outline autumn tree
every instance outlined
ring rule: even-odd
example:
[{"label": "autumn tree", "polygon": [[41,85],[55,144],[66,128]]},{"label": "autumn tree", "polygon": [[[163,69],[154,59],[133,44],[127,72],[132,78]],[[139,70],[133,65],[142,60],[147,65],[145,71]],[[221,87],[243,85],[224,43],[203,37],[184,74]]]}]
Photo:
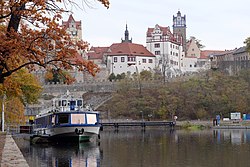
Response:
[{"label": "autumn tree", "polygon": [[250,54],[250,37],[248,37],[244,42],[246,45],[246,49]]},{"label": "autumn tree", "polygon": [[[98,71],[98,67],[93,62],[81,59],[77,55],[77,51],[85,48],[87,44],[82,41],[73,41],[67,33],[65,28],[59,25],[63,13],[68,12],[67,7],[68,4],[77,6],[76,2],[69,0],[19,0],[15,1],[9,0],[1,0],[0,3],[0,48],[0,83],[3,83],[5,78],[24,67],[30,70],[34,70],[38,67],[49,68],[56,68],[71,69],[74,67],[81,71],[86,70],[93,75]],[[98,0],[107,7],[109,7],[109,0]]]},{"label": "autumn tree", "polygon": [[[5,102],[6,113],[7,119],[6,119],[8,123],[22,123],[25,121],[24,116],[24,107],[28,104],[32,104],[37,103],[37,101],[39,97],[42,90],[42,88],[39,83],[37,79],[33,75],[29,73],[27,69],[21,69],[9,77],[6,78],[4,86],[0,83],[0,94],[4,94],[6,95],[4,100]],[[1,99],[1,103],[3,102]]]},{"label": "autumn tree", "polygon": [[[67,5],[79,6],[74,1],[68,0],[0,0],[0,97],[6,97],[5,102],[9,120],[17,119],[18,120],[23,119],[24,108],[25,104],[31,104],[36,102],[41,91],[41,88],[34,77],[29,72],[42,68],[51,69],[62,69],[67,70],[76,69],[80,71],[87,71],[93,75],[100,69],[93,62],[82,59],[78,52],[87,46],[86,42],[80,41],[74,41],[66,31],[65,27],[60,26],[59,22],[62,18],[62,13],[71,12],[67,9]],[[109,7],[109,0],[97,0],[105,6]]]},{"label": "autumn tree", "polygon": [[52,82],[57,83],[57,82],[61,83],[65,83],[65,82],[69,83],[73,83],[75,80],[75,78],[74,78],[66,71],[59,69],[50,69],[52,70],[48,70],[45,75],[45,82]]}]

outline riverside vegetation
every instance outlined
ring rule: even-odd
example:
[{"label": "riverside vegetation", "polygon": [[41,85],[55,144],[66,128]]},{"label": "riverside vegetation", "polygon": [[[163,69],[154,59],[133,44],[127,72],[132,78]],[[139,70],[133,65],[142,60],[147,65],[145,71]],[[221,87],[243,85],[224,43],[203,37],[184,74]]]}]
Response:
[{"label": "riverside vegetation", "polygon": [[178,115],[178,120],[192,120],[196,119],[209,120],[219,114],[224,117],[229,117],[230,112],[250,113],[250,70],[244,70],[233,76],[226,75],[218,71],[209,71],[198,77],[192,78],[186,81],[182,81],[168,82],[164,84],[159,84],[159,87],[147,89],[142,88],[141,90],[135,90],[130,85],[135,81],[125,78],[121,81],[120,88],[117,92],[113,93],[113,98],[99,108],[102,112],[102,118],[123,119],[138,119],[153,120],[162,119],[171,120],[174,115]]}]

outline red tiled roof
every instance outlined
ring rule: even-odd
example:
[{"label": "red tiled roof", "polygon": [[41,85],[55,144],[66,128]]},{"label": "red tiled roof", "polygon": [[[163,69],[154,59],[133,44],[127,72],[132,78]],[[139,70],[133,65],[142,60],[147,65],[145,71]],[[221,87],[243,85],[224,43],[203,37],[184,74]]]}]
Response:
[{"label": "red tiled roof", "polygon": [[116,56],[120,55],[137,56],[154,57],[156,56],[154,55],[149,51],[142,45],[141,44],[137,44],[125,42],[123,43],[115,43],[110,46],[110,52],[107,54],[112,56],[116,55]]},{"label": "red tiled roof", "polygon": [[[174,36],[173,35],[171,32],[169,27],[164,27],[157,25],[160,29],[165,37],[166,35],[170,36]],[[152,37],[152,32],[153,32],[155,28],[148,28],[147,33],[147,37]]]},{"label": "red tiled roof", "polygon": [[70,57],[67,59],[73,62],[82,61],[84,60],[82,56],[78,53],[74,53],[76,54],[72,57]]},{"label": "red tiled roof", "polygon": [[200,59],[201,58],[206,59],[210,57],[208,56],[215,54],[219,54],[224,52],[226,51],[214,50],[205,50],[201,51]]},{"label": "red tiled roof", "polygon": [[89,59],[89,60],[98,59],[102,59],[105,52],[106,54],[107,52],[109,48],[110,47],[91,47],[87,54]]},{"label": "red tiled roof", "polygon": [[68,21],[63,21],[62,24],[64,26],[67,28],[69,28],[69,22],[70,24],[73,20],[75,22],[76,26],[77,29],[81,29],[81,21],[75,21],[72,15],[73,14],[71,14],[68,19]]}]

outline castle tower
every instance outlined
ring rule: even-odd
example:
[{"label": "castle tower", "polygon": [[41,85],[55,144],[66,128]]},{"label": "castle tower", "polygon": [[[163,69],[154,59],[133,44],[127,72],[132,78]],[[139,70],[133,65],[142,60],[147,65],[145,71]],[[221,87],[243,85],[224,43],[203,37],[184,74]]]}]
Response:
[{"label": "castle tower", "polygon": [[177,16],[173,16],[173,33],[174,35],[178,35],[181,36],[182,40],[183,50],[186,54],[187,49],[186,46],[186,15],[182,16],[181,17],[181,13],[179,10],[177,13]]},{"label": "castle tower", "polygon": [[126,25],[126,29],[124,35],[125,35],[125,39],[123,40],[122,38],[122,43],[125,42],[133,43],[132,42],[132,37],[129,41],[129,32],[127,27],[127,23]]},{"label": "castle tower", "polygon": [[75,21],[75,20],[72,15],[73,14],[71,14],[68,19],[67,21],[63,21],[62,24],[65,28],[66,27],[67,30],[73,39],[78,40],[76,41],[82,40],[82,28],[81,21]]}]

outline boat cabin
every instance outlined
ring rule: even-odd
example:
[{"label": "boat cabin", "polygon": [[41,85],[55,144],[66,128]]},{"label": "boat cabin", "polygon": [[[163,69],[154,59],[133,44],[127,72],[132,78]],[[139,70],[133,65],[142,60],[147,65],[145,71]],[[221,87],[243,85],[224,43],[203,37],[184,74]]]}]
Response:
[{"label": "boat cabin", "polygon": [[95,125],[100,122],[99,121],[99,114],[98,112],[94,112],[88,108],[84,108],[83,105],[83,100],[80,98],[74,98],[69,96],[65,96],[65,97],[58,98],[53,100],[52,105],[52,110],[48,110],[48,112],[42,113],[37,116],[35,120],[35,124],[40,126],[44,128],[44,127],[57,126],[61,126],[82,125]]},{"label": "boat cabin", "polygon": [[54,106],[57,110],[58,108],[60,112],[73,111],[77,111],[83,108],[83,100],[81,99],[75,99],[63,98],[63,99],[61,98],[59,99],[57,99],[53,101],[53,108]]},{"label": "boat cabin", "polygon": [[80,125],[96,125],[99,121],[99,113],[95,112],[78,112],[74,113],[70,112],[66,112],[62,113],[56,113],[48,115],[43,116],[39,116],[41,117],[35,119],[35,124],[38,125],[43,128],[50,126],[61,126]]}]

